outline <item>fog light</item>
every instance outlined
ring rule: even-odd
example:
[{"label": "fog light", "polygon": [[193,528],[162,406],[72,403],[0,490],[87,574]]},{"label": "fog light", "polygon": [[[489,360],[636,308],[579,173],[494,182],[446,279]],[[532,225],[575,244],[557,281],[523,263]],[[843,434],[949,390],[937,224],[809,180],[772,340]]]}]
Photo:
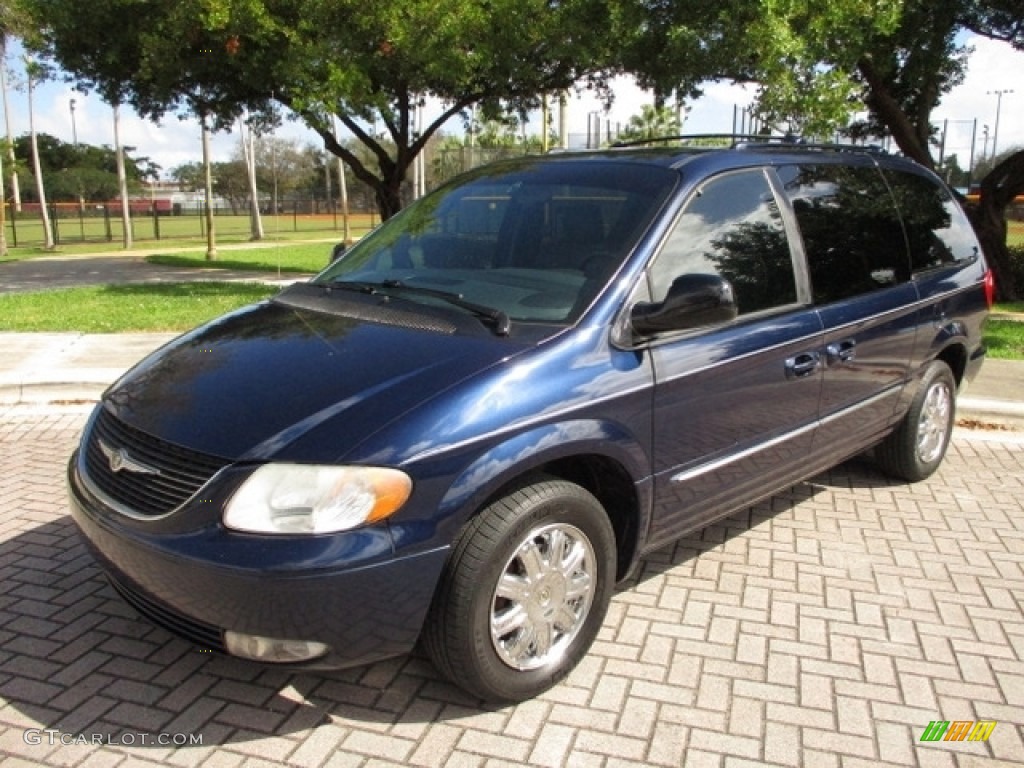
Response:
[{"label": "fog light", "polygon": [[325,655],[329,649],[327,645],[316,642],[265,637],[240,633],[227,630],[224,635],[225,648],[232,655],[261,662],[284,663],[294,663],[308,661]]}]

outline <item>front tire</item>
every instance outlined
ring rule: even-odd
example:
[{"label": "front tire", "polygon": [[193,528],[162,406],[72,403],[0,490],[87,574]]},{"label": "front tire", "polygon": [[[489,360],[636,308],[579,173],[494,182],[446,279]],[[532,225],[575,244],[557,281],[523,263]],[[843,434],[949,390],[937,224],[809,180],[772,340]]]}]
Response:
[{"label": "front tire", "polygon": [[900,426],[879,445],[876,454],[878,463],[885,473],[912,482],[923,480],[935,472],[941,463],[948,447],[954,425],[956,384],[952,372],[947,364],[941,361],[933,361],[926,370],[919,388]]},{"label": "front tire", "polygon": [[536,696],[565,677],[584,656],[603,622],[611,596],[615,565],[615,537],[605,510],[592,494],[571,482],[545,477],[518,487],[488,506],[468,524],[457,541],[442,578],[423,632],[424,647],[438,669],[455,684],[483,699],[496,702],[521,701]]}]

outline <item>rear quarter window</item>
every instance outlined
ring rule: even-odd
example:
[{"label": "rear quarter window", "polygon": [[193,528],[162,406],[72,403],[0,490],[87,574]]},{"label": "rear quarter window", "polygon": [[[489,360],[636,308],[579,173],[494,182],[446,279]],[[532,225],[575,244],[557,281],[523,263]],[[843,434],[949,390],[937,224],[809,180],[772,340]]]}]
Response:
[{"label": "rear quarter window", "polygon": [[971,261],[979,255],[979,247],[972,228],[965,214],[948,189],[931,179],[917,174],[887,169],[885,173],[901,213],[909,249],[912,268],[914,272],[957,265]]}]

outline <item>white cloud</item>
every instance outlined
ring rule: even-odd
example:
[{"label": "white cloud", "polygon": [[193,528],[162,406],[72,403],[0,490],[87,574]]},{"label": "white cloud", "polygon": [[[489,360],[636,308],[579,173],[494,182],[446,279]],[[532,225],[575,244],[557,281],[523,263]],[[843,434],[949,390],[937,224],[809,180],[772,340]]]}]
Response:
[{"label": "white cloud", "polygon": [[[687,133],[728,133],[733,131],[734,112],[749,106],[754,96],[754,89],[725,82],[714,82],[705,84],[702,98],[692,103],[686,103],[690,109],[682,129]],[[595,111],[600,112],[601,120],[624,126],[628,123],[630,117],[641,112],[643,105],[653,103],[653,93],[639,88],[631,78],[619,77],[612,83],[615,97],[610,109],[606,112],[598,98],[591,94],[570,98],[570,103],[569,133],[587,133],[587,115]],[[737,116],[737,131],[740,124]]]},{"label": "white cloud", "polygon": [[[933,122],[940,126],[948,119],[947,154],[958,153],[964,165],[970,153],[972,130],[977,119],[976,158],[985,150],[984,127],[988,126],[988,152],[992,152],[995,139],[997,108],[999,112],[998,149],[1004,151],[1013,147],[1024,147],[1024,84],[1020,79],[1020,73],[1024,71],[1024,53],[1015,50],[1007,44],[980,37],[974,37],[966,41],[974,49],[969,58],[967,74],[963,83],[945,96],[932,116]],[[1001,104],[997,91],[1013,90],[1002,95]]]}]

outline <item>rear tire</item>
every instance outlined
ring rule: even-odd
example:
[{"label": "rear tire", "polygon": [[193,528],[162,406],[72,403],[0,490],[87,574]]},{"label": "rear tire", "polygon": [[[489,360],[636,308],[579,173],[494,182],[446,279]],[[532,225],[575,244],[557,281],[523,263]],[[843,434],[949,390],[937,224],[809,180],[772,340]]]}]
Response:
[{"label": "rear tire", "polygon": [[515,702],[534,697],[562,680],[587,652],[603,622],[612,592],[616,558],[614,534],[605,510],[593,495],[576,484],[543,476],[517,488],[488,506],[468,524],[458,539],[442,577],[424,629],[424,647],[438,669],[455,684],[483,699],[496,702]]},{"label": "rear tire", "polygon": [[898,428],[877,447],[876,456],[878,464],[887,474],[912,482],[920,481],[930,476],[940,465],[947,450],[955,420],[955,405],[956,383],[949,366],[941,361],[934,361],[929,365],[908,411]]}]

